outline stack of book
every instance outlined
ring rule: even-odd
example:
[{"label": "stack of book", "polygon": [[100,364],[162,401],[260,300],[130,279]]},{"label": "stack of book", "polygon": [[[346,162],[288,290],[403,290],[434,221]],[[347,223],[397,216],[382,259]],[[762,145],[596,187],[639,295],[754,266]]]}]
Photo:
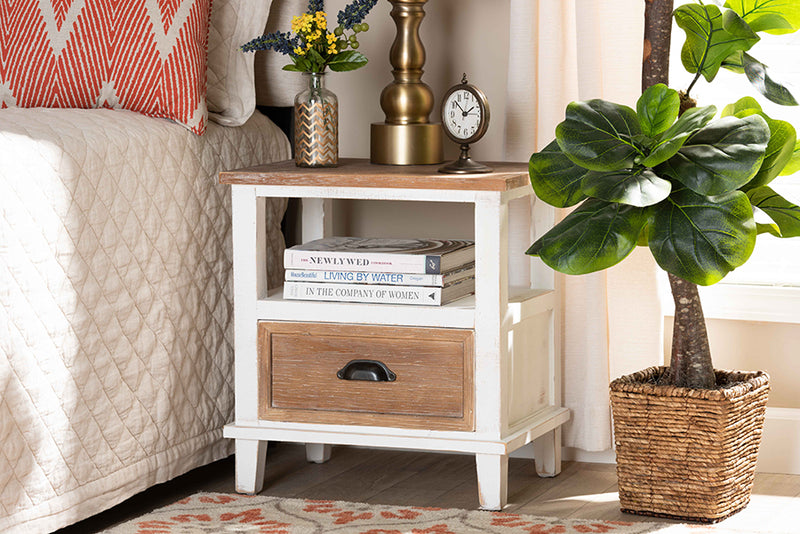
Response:
[{"label": "stack of book", "polygon": [[329,237],[287,248],[284,255],[285,277],[283,298],[302,300],[425,305],[438,306],[474,293],[475,287],[475,249],[473,241],[458,240]]}]

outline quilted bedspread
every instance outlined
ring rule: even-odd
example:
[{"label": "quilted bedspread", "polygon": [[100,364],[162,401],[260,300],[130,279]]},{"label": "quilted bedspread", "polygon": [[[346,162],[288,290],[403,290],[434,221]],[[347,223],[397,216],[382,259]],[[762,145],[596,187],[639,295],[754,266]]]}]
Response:
[{"label": "quilted bedspread", "polygon": [[[0,111],[0,444],[0,532],[49,532],[101,511],[146,488],[231,453],[231,442],[222,438],[222,426],[233,418],[230,188],[216,184],[218,171],[289,158],[289,142],[272,122],[257,113],[242,127],[228,128],[211,123],[204,136],[196,136],[177,124],[128,112],[107,110],[5,109]],[[278,199],[268,206],[272,256],[280,261],[283,244],[279,226],[286,202]]]}]

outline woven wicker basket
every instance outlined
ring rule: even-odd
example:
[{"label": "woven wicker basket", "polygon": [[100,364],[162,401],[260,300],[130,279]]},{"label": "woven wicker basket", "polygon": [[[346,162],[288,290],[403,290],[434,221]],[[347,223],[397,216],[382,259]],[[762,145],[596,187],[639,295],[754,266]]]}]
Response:
[{"label": "woven wicker basket", "polygon": [[702,390],[656,385],[658,379],[667,371],[667,367],[651,367],[640,372],[618,378],[610,385],[614,424],[619,495],[622,512],[713,523],[721,520],[743,509],[749,502],[761,437],[769,388],[769,376],[762,372],[716,371],[718,390]]}]

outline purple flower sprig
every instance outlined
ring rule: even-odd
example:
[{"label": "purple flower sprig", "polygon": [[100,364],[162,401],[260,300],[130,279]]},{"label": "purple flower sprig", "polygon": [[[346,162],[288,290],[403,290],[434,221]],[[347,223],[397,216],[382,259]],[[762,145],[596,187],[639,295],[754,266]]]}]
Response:
[{"label": "purple flower sprig", "polygon": [[353,28],[354,25],[361,23],[377,2],[377,0],[353,0],[353,2],[348,5],[338,13],[337,18],[339,25],[348,30]]},{"label": "purple flower sprig", "polygon": [[247,52],[262,50],[273,50],[285,55],[291,55],[293,51],[299,44],[299,36],[292,37],[290,32],[284,32],[276,31],[256,38],[248,42],[241,46],[241,50]]},{"label": "purple flower sprig", "polygon": [[324,0],[309,0],[308,4],[307,13],[315,13],[319,11],[324,11]]},{"label": "purple flower sprig", "polygon": [[370,26],[363,21],[378,0],[354,0],[338,13],[339,26],[333,28],[329,27],[327,16],[324,10],[324,0],[308,0],[307,12],[292,18],[292,32],[284,32],[277,31],[255,38],[240,47],[243,52],[252,52],[262,50],[273,50],[290,58],[292,63],[283,67],[284,70],[303,72],[324,72],[328,67],[333,71],[340,72],[358,69],[367,64],[368,60],[363,54],[357,51],[360,45],[357,34],[368,31]]}]

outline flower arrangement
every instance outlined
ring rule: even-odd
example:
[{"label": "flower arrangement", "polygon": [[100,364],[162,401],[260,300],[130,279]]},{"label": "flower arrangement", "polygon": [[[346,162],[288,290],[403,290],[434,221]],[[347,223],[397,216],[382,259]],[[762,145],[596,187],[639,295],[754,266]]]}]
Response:
[{"label": "flower arrangement", "polygon": [[288,56],[293,62],[282,68],[288,71],[322,73],[327,67],[336,72],[355,70],[365,65],[368,61],[366,57],[356,50],[360,46],[357,34],[369,30],[369,25],[363,21],[378,0],[354,0],[338,13],[337,19],[338,25],[330,32],[323,0],[310,0],[306,12],[293,18],[290,32],[274,32],[255,38],[241,47],[242,51],[272,50]]}]

